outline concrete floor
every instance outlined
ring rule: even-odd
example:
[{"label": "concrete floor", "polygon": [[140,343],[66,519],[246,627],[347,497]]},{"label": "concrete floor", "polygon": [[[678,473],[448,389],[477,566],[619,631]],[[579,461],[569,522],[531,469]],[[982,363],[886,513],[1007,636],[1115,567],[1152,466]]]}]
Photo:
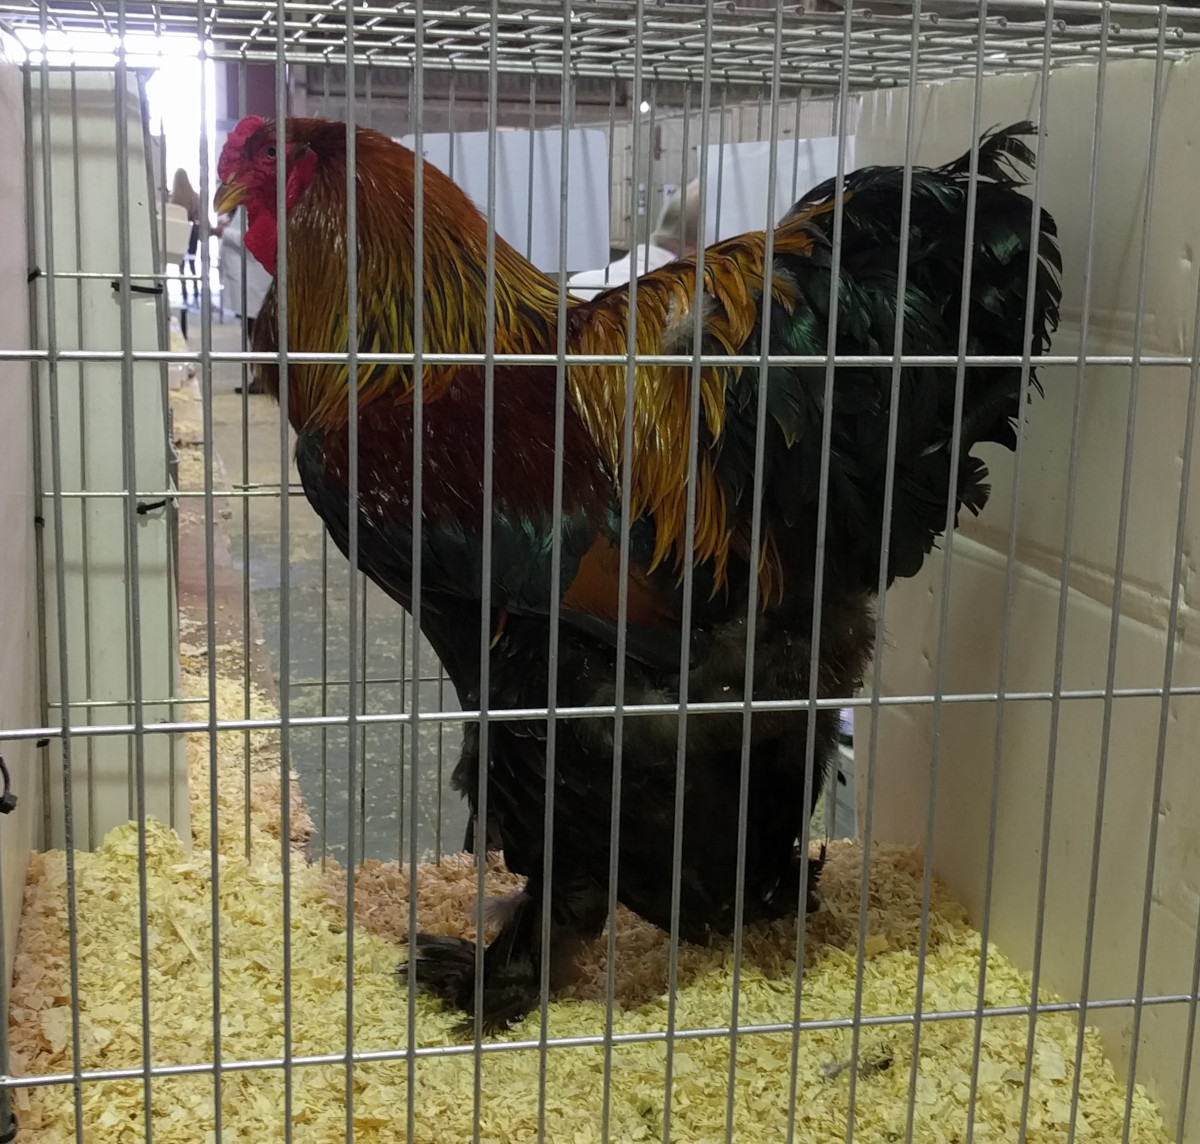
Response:
[{"label": "concrete floor", "polygon": [[[220,458],[232,510],[224,522],[236,567],[248,576],[251,597],[278,684],[282,674],[283,600],[281,552],[286,534],[287,571],[288,709],[293,716],[348,713],[349,635],[353,625],[357,647],[356,709],[369,714],[390,714],[412,709],[412,624],[406,613],[361,576],[354,624],[351,620],[349,567],[301,493],[293,461],[294,436],[289,429],[286,446],[287,479],[291,486],[285,533],[280,496],[281,443],[278,405],[267,397],[251,396],[246,403],[233,389],[241,380],[241,366],[216,364],[213,369],[213,449]],[[411,830],[412,752],[410,727],[392,724],[360,725],[356,751],[359,777],[355,858],[407,861]],[[290,750],[301,791],[317,827],[312,852],[346,859],[350,810],[348,738],[346,728],[292,728]],[[460,849],[466,825],[465,805],[448,784],[462,734],[458,724],[450,723],[420,731],[417,773],[417,841],[422,858]],[[419,657],[421,710],[458,710],[454,689],[439,680],[440,666],[423,640]],[[240,349],[240,325],[230,316],[212,326],[213,350]],[[198,342],[199,315],[193,310],[189,322],[192,345]]]},{"label": "concrete floor", "polygon": [[[349,569],[300,491],[293,461],[294,436],[289,429],[286,445],[287,475],[291,488],[285,534],[280,499],[281,440],[277,403],[259,395],[245,400],[233,390],[241,382],[241,366],[216,363],[213,369],[213,442],[233,508],[224,522],[236,568],[246,577],[277,683],[281,676],[282,603],[281,546],[286,534],[289,709],[292,715],[345,714],[348,709],[348,638],[351,626]],[[359,725],[356,859],[407,860],[410,844],[413,777],[410,727],[393,724]],[[412,708],[412,661],[412,625],[406,613],[361,576],[355,629],[358,647],[357,710],[384,715]],[[317,826],[312,852],[346,860],[350,812],[349,761],[346,728],[292,728],[290,750],[303,797]],[[462,738],[459,725],[422,728],[417,757],[417,841],[422,859],[460,849],[466,824],[465,805],[448,784]],[[439,680],[439,666],[427,644],[421,641],[419,702],[422,710],[458,710],[454,687]],[[855,834],[853,753],[843,747],[838,765],[846,781],[836,785],[835,831],[840,836]],[[230,315],[212,322],[212,346],[217,351],[240,349],[240,323]],[[189,316],[190,342],[199,344],[199,315],[194,309]],[[814,837],[824,832],[825,806],[812,823]]]}]

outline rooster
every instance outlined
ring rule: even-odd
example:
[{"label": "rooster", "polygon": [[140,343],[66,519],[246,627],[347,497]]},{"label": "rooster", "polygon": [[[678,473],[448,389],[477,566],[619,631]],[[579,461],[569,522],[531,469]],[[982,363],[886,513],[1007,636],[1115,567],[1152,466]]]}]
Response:
[{"label": "rooster", "polygon": [[[1022,378],[1019,365],[965,368],[958,467],[951,471],[956,368],[918,365],[901,368],[898,409],[890,409],[890,366],[836,367],[823,569],[817,567],[825,366],[771,364],[767,370],[760,548],[751,548],[760,367],[706,363],[701,369],[695,483],[689,484],[692,366],[638,364],[633,380],[627,577],[621,582],[626,366],[571,364],[561,427],[562,513],[555,515],[556,370],[553,366],[495,363],[490,565],[484,555],[485,368],[477,365],[423,365],[420,625],[467,709],[544,708],[554,661],[559,707],[614,704],[622,589],[626,589],[624,703],[678,703],[683,665],[690,702],[745,700],[750,586],[756,587],[752,698],[796,701],[809,695],[816,575],[823,575],[817,695],[847,698],[861,682],[874,645],[873,603],[881,580],[889,418],[897,417],[894,492],[883,584],[916,574],[945,526],[948,496],[977,514],[988,500],[987,468],[970,451],[983,441],[1014,447]],[[468,724],[454,781],[475,814],[480,765],[488,779],[486,835],[526,885],[504,902],[491,945],[419,934],[416,973],[420,984],[496,1029],[528,1013],[540,995],[542,900],[549,893],[551,988],[566,980],[578,944],[601,933],[607,914],[615,721],[610,714],[557,720],[551,884],[543,884],[547,730],[544,718],[489,721],[484,760],[478,724]],[[835,183],[814,188],[775,229],[769,284],[763,231],[720,242],[704,251],[699,307],[695,259],[684,258],[586,302],[568,299],[564,334],[570,354],[626,354],[631,302],[635,297],[637,354],[690,354],[697,307],[704,355],[815,355],[825,353],[834,264]],[[247,206],[246,247],[273,273],[278,233],[276,167],[285,162],[288,349],[347,352],[347,168],[345,124],[290,118],[283,129],[253,116],[239,123],[220,155],[216,210]],[[1045,353],[1058,320],[1061,264],[1053,218],[1020,193],[1032,124],[987,133],[979,145],[966,352],[1019,357],[1024,351],[1030,252],[1036,242],[1030,352]],[[817,711],[812,801],[804,802],[807,710],[761,710],[750,716],[742,918],[748,923],[813,908],[812,878],[802,887],[799,842],[836,749],[838,712]],[[413,610],[413,366],[364,362],[358,369],[358,566],[405,609]],[[736,924],[742,711],[694,713],[688,721],[678,931],[690,941]],[[358,350],[413,351],[415,155],[384,135],[356,129]],[[617,897],[664,929],[672,924],[677,717],[630,713],[623,719]],[[967,155],[944,167],[913,169],[902,348],[910,356],[958,353],[971,163]],[[844,177],[836,352],[887,355],[894,348],[903,170],[876,166]],[[424,165],[423,350],[480,354],[486,347],[488,224],[464,193],[432,165]],[[288,408],[304,492],[342,552],[349,553],[348,364],[334,360],[288,365]],[[495,237],[495,352],[554,354],[559,339],[559,287]],[[273,285],[255,328],[254,349],[278,349],[278,297]],[[488,695],[480,695],[481,630],[492,632]],[[683,572],[693,568],[691,628],[683,632]],[[551,597],[554,538],[562,554],[558,598]],[[264,388],[278,395],[278,367],[260,366]],[[555,658],[550,657],[550,613],[562,618]],[[688,548],[688,495],[695,494],[694,531]],[[483,955],[483,992],[475,997],[475,962]],[[763,346],[763,306],[770,297],[769,337]]]}]

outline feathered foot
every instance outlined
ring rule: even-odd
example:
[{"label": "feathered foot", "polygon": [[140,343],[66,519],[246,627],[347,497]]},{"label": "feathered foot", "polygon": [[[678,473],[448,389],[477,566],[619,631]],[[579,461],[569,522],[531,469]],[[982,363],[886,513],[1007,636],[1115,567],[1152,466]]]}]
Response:
[{"label": "feathered foot", "polygon": [[[487,902],[486,913],[490,920],[502,922],[496,938],[483,949],[482,1028],[487,1033],[502,1031],[529,1013],[539,1003],[541,978],[539,925],[540,901],[524,889]],[[460,938],[418,934],[415,947],[417,985],[470,1017],[458,1026],[458,1031],[468,1036],[474,1032],[476,960],[480,949],[476,942]],[[562,969],[577,946],[564,931],[553,934],[551,988],[560,983]],[[407,962],[398,971],[406,979]]]},{"label": "feathered foot", "polygon": [[[454,1028],[460,1035],[469,1036],[474,1034],[476,943],[465,939],[422,934],[417,936],[415,950],[416,976],[419,988],[429,992],[468,1016]],[[485,1035],[503,1031],[519,1020],[536,1006],[540,992],[539,976],[530,960],[526,958],[499,967],[496,959],[490,956],[490,949],[485,948],[482,997],[482,1029]],[[407,979],[406,962],[396,970],[402,981]]]},{"label": "feathered foot", "polygon": [[[796,912],[800,885],[801,853],[799,846],[794,845],[790,865],[780,879],[762,895],[761,904],[752,910],[751,903],[757,899],[747,899],[747,920],[775,919],[794,916]],[[819,855],[808,859],[806,890],[806,913],[815,912],[821,904],[816,889],[825,860],[826,850],[822,842]]]}]

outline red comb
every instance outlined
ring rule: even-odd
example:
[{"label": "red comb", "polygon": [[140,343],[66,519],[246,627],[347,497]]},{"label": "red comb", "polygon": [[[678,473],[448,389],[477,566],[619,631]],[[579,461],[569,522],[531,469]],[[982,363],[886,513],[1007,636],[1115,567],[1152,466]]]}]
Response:
[{"label": "red comb", "polygon": [[239,160],[246,142],[258,129],[265,125],[265,120],[259,116],[249,115],[240,120],[228,137],[218,160],[217,171],[219,179],[223,182],[228,180]]}]

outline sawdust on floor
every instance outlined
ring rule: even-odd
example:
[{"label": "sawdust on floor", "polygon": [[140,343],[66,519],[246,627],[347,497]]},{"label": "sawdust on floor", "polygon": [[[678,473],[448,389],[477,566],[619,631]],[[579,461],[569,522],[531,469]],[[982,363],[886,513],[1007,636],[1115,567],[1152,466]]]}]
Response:
[{"label": "sawdust on floor", "polygon": [[[250,858],[244,854],[245,765],[242,731],[218,734],[218,878],[220,1053],[225,1061],[277,1059],[284,1053],[283,878],[277,750],[269,732],[252,732]],[[207,736],[197,733],[188,747],[196,840],[190,855],[167,827],[149,822],[146,832],[150,1056],[156,1064],[197,1064],[213,1056],[213,951]],[[137,830],[132,824],[113,831],[98,852],[76,856],[81,1063],[84,1069],[139,1068],[143,1050]],[[70,1072],[72,1059],[65,854],[54,852],[34,857],[11,1004],[13,1071],[25,1075]],[[291,1053],[300,1056],[344,1053],[346,996],[345,873],[331,866],[323,873],[290,847]],[[396,1049],[408,1044],[406,997],[395,976],[408,924],[408,872],[391,864],[367,864],[355,879],[354,1047],[361,1051]],[[863,1010],[868,1015],[903,1014],[914,1007],[923,866],[913,853],[881,849],[872,856]],[[847,842],[832,844],[822,880],[822,908],[808,920],[803,1018],[844,1018],[853,1008],[861,849]],[[975,1023],[952,1020],[923,1024],[915,1090],[914,1139],[953,1140],[965,1134]],[[883,1142],[905,1138],[912,1053],[912,1028],[901,1024],[862,1030],[855,1138]],[[615,1033],[647,1033],[665,1028],[668,943],[663,933],[621,910],[618,924]],[[788,1032],[739,1038],[733,1107],[735,1140],[783,1138],[793,1040]],[[850,1031],[806,1028],[796,1048],[798,1139],[843,1137],[848,1106]],[[728,1036],[681,1040],[673,1054],[672,1141],[723,1139],[729,1066]],[[1001,1016],[984,1022],[974,1137],[982,1144],[1013,1139],[1019,1122],[1027,1023]],[[593,1045],[548,1050],[544,1113],[548,1141],[600,1140],[605,1052]],[[924,984],[926,1011],[969,1009],[975,1004],[980,942],[959,908],[934,886]],[[620,1141],[661,1139],[666,1053],[663,1043],[618,1043],[611,1053],[610,1137]],[[537,1128],[540,1060],[536,1049],[485,1053],[480,1068],[482,1140],[529,1141]],[[739,1003],[741,1024],[786,1023],[793,1015],[795,925],[781,922],[747,931]],[[417,1058],[413,1141],[457,1143],[471,1138],[475,1061],[471,1053]],[[1027,1138],[1032,1143],[1067,1138],[1076,1019],[1058,1014],[1039,1018]],[[223,1138],[266,1142],[283,1139],[284,1072],[267,1068],[221,1074]],[[679,950],[678,1029],[729,1024],[733,957],[728,942]],[[353,1076],[355,1136],[365,1144],[403,1138],[408,1099],[407,1062],[400,1060],[358,1063]],[[342,1063],[296,1066],[292,1091],[293,1138],[300,1143],[344,1139],[345,1073]],[[154,1079],[151,1111],[154,1138],[166,1144],[214,1139],[213,1075]],[[476,876],[473,860],[461,855],[418,870],[418,923],[433,932],[470,934]],[[144,1088],[140,1078],[83,1084],[84,1139],[120,1143],[144,1140]],[[1119,1135],[1125,1093],[1092,1030],[1086,1039],[1077,1138],[1109,1141]],[[581,980],[548,1008],[550,1037],[602,1034],[606,1016],[604,942],[585,953]],[[74,1108],[69,1084],[20,1090],[21,1140],[56,1144],[74,1139]],[[1030,980],[993,949],[988,955],[988,1006],[1023,1004]],[[421,996],[416,1003],[416,1044],[454,1045],[456,1016]],[[1149,1144],[1167,1140],[1155,1108],[1140,1089],[1135,1094],[1131,1140]],[[245,708],[239,682],[221,680],[217,714],[236,717]],[[501,1039],[537,1039],[536,1013]],[[510,889],[515,880],[493,863],[488,892]],[[203,686],[193,655],[185,685]],[[255,694],[251,710],[262,715],[270,703]]]}]

